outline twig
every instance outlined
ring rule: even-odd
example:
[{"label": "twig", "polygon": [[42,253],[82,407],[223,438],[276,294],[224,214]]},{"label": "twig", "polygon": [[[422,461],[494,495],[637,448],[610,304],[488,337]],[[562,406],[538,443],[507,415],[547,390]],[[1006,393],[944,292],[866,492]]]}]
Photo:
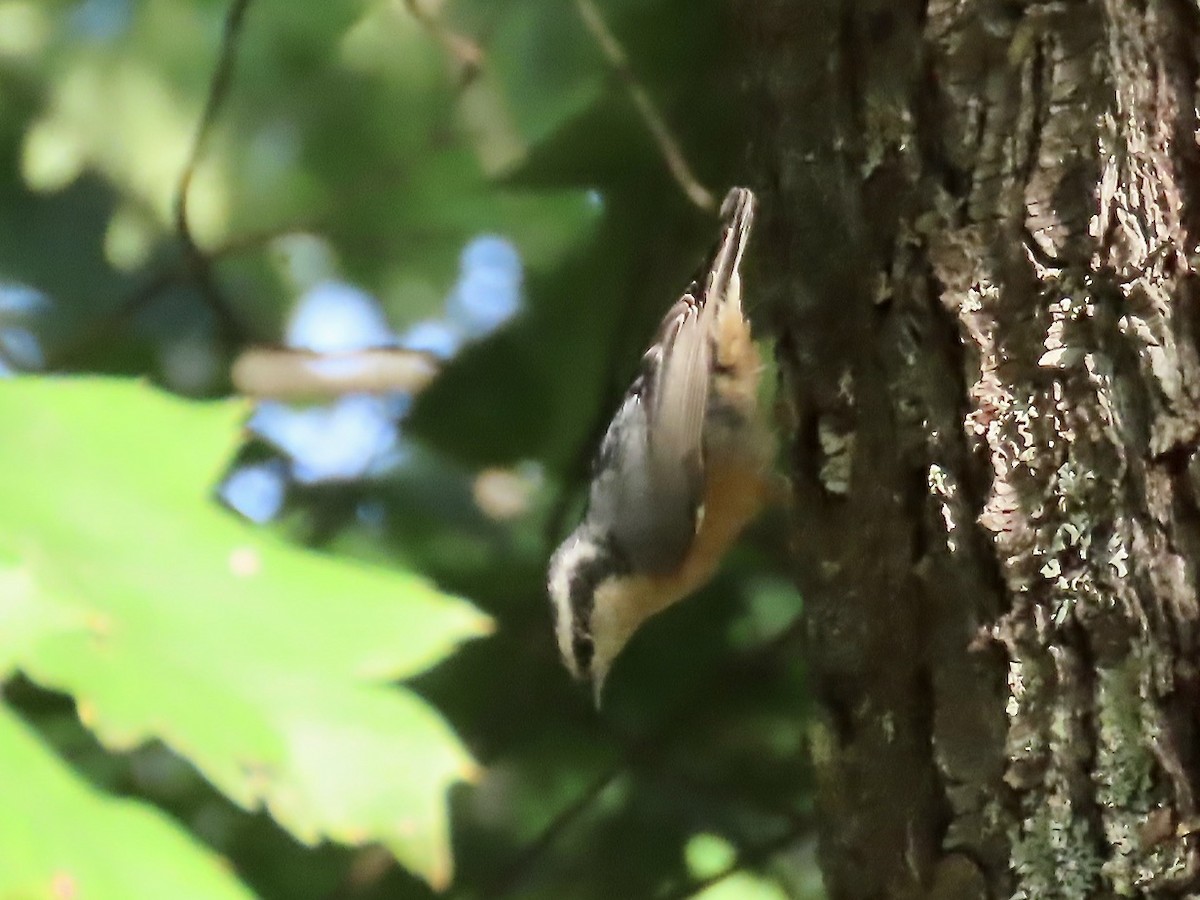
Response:
[{"label": "twig", "polygon": [[201,293],[216,318],[218,330],[228,343],[235,344],[241,340],[242,332],[236,315],[221,293],[213,273],[211,262],[196,242],[191,231],[188,210],[190,189],[210,136],[214,122],[228,94],[234,68],[237,46],[251,0],[232,0],[226,15],[218,60],[209,85],[208,95],[187,160],[181,172],[176,190],[174,217],[176,230],[183,249],[185,264],[201,289]]},{"label": "twig", "polygon": [[53,351],[47,364],[47,369],[56,370],[79,364],[81,359],[93,348],[102,344],[119,333],[120,329],[128,324],[138,312],[149,305],[166,290],[183,282],[185,274],[177,263],[155,273],[121,300],[114,309],[97,319],[87,322],[77,336],[69,339],[59,348]]},{"label": "twig", "polygon": [[438,375],[441,367],[436,359],[425,353],[394,348],[375,348],[338,354],[319,354],[301,350],[257,346],[246,349],[235,361],[231,370],[231,381],[239,393],[259,399],[286,400],[327,400],[349,392],[384,393],[399,391],[414,395],[424,390]]},{"label": "twig", "polygon": [[576,0],[576,7],[585,26],[592,35],[611,68],[624,84],[659,149],[670,172],[681,189],[693,204],[704,211],[715,211],[716,202],[712,193],[701,184],[691,170],[677,141],[648,93],[634,75],[625,52],[607,25],[593,0]]},{"label": "twig", "polygon": [[[587,811],[600,794],[637,761],[653,755],[653,749],[666,743],[671,736],[691,727],[696,715],[711,711],[714,685],[726,685],[730,672],[749,664],[758,665],[786,650],[804,632],[804,620],[799,615],[790,624],[764,643],[728,658],[720,669],[712,673],[712,677],[700,686],[689,702],[682,703],[654,732],[633,737],[615,734],[618,742],[624,745],[624,753],[618,763],[606,771],[547,824],[534,840],[529,843],[495,881],[485,895],[494,900],[514,893],[550,849],[563,830]],[[771,813],[788,817],[790,840],[812,828],[807,815],[800,812],[790,815],[776,809]],[[727,877],[731,870],[720,877]]]},{"label": "twig", "polygon": [[591,806],[594,801],[625,771],[625,761],[623,760],[595,780],[571,803],[560,811],[503,871],[499,877],[490,885],[486,895],[494,900],[505,896],[516,890],[559,835]]},{"label": "twig", "polygon": [[676,890],[658,895],[657,900],[687,900],[739,872],[762,864],[775,854],[781,851],[812,830],[812,823],[808,821],[796,823],[780,834],[759,844],[743,849],[729,865],[714,874],[701,879],[695,879]]},{"label": "twig", "polygon": [[485,53],[477,42],[451,29],[437,16],[423,6],[421,0],[401,0],[410,13],[441,45],[449,57],[459,68],[463,82],[468,82],[482,70]]},{"label": "twig", "polygon": [[[108,337],[125,325],[139,312],[150,305],[167,289],[186,284],[195,272],[187,259],[177,258],[163,265],[148,276],[148,280],[117,300],[111,310],[105,312],[99,319],[87,322],[80,338],[54,354],[50,368],[60,368],[70,364],[88,347],[97,344],[102,336]],[[379,189],[380,180],[375,175],[339,193],[337,209],[303,219],[230,237],[202,252],[203,261],[211,267],[213,263],[258,250],[276,239],[299,233],[319,232],[327,227],[335,212],[351,199]],[[405,235],[409,242],[427,237],[424,233],[413,231]],[[395,177],[395,172],[385,172],[389,178]]]}]

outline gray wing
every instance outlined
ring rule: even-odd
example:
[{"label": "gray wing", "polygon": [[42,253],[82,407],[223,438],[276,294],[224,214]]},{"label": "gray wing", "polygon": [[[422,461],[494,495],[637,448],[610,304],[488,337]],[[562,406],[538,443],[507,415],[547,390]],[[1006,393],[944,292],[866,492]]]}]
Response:
[{"label": "gray wing", "polygon": [[691,544],[703,491],[702,432],[708,385],[708,340],[699,332],[700,308],[690,296],[684,296],[664,322],[660,338],[645,355],[641,369],[608,428],[598,454],[589,501],[588,518],[615,540],[621,553],[638,572],[665,573],[677,567]]},{"label": "gray wing", "polygon": [[664,317],[656,340],[644,356],[640,373],[627,392],[601,443],[589,500],[588,518],[612,538],[636,571],[665,574],[679,566],[694,537],[704,491],[703,431],[713,370],[713,338],[717,309],[736,288],[737,270],[750,228],[753,211],[753,194],[743,189],[733,189],[721,209],[726,220],[721,237],[705,271]]}]

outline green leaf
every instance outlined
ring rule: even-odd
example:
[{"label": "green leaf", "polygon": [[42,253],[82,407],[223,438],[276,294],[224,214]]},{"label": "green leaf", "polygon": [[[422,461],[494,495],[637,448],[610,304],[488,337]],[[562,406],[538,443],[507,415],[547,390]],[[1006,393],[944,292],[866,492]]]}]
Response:
[{"label": "green leaf", "polygon": [[727,877],[693,896],[698,900],[788,900],[788,895],[778,886],[766,880],[745,872],[738,872]]},{"label": "green leaf", "polygon": [[377,570],[298,549],[244,524],[208,500],[207,490],[238,436],[241,405],[187,403],[134,382],[107,379],[19,380],[0,383],[0,419],[7,427],[0,449],[0,675],[18,668],[40,684],[74,694],[82,720],[109,746],[120,750],[157,737],[193,763],[218,788],[247,810],[263,804],[278,822],[307,844],[327,837],[349,843],[380,841],[434,885],[446,884],[450,871],[445,790],[453,780],[471,776],[473,764],[441,716],[410,691],[387,683],[420,672],[448,654],[459,641],[486,631],[486,619],[462,601],[443,595],[416,577]]},{"label": "green leaf", "polygon": [[690,838],[685,848],[685,859],[689,873],[695,878],[700,879],[709,878],[726,869],[735,862],[738,848],[719,835],[700,833]]},{"label": "green leaf", "polygon": [[5,799],[0,821],[0,900],[33,900],[84,896],[93,900],[123,900],[146,897],[202,897],[206,900],[244,900],[254,895],[231,875],[218,857],[200,847],[185,831],[153,807],[104,795],[81,780],[36,738],[33,733],[0,703],[0,795]]}]

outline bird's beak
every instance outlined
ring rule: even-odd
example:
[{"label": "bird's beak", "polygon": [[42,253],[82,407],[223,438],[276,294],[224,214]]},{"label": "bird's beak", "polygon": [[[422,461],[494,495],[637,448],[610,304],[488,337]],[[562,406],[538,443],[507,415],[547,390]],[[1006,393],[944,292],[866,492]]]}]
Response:
[{"label": "bird's beak", "polygon": [[595,709],[599,711],[601,707],[603,686],[605,680],[603,675],[594,675],[591,681]]}]

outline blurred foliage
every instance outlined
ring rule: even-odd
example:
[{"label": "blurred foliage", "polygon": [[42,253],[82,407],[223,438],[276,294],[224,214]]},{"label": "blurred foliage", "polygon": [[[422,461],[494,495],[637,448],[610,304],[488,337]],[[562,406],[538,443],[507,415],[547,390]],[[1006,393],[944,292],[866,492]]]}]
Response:
[{"label": "blurred foliage", "polygon": [[[0,899],[189,897],[340,898],[502,897],[821,897],[813,860],[798,599],[781,573],[778,523],[766,523],[701,595],[653,621],[620,659],[600,716],[562,670],[551,637],[542,581],[546,555],[580,505],[590,448],[659,318],[711,238],[713,219],[691,207],[574,4],[539,0],[0,0],[0,555]],[[471,247],[502,245],[520,256],[520,303],[447,351],[441,376],[418,396],[387,404],[386,454],[339,477],[295,479],[295,459],[242,428],[253,408],[231,394],[230,364],[246,346],[284,343],[299,300],[333,284],[371,299],[388,325],[384,346],[444,339],[443,314],[488,312],[464,297]],[[597,4],[701,181],[718,195],[738,176],[744,143],[722,0],[610,0]],[[214,501],[225,473],[252,465],[270,500],[254,526]]]}]

